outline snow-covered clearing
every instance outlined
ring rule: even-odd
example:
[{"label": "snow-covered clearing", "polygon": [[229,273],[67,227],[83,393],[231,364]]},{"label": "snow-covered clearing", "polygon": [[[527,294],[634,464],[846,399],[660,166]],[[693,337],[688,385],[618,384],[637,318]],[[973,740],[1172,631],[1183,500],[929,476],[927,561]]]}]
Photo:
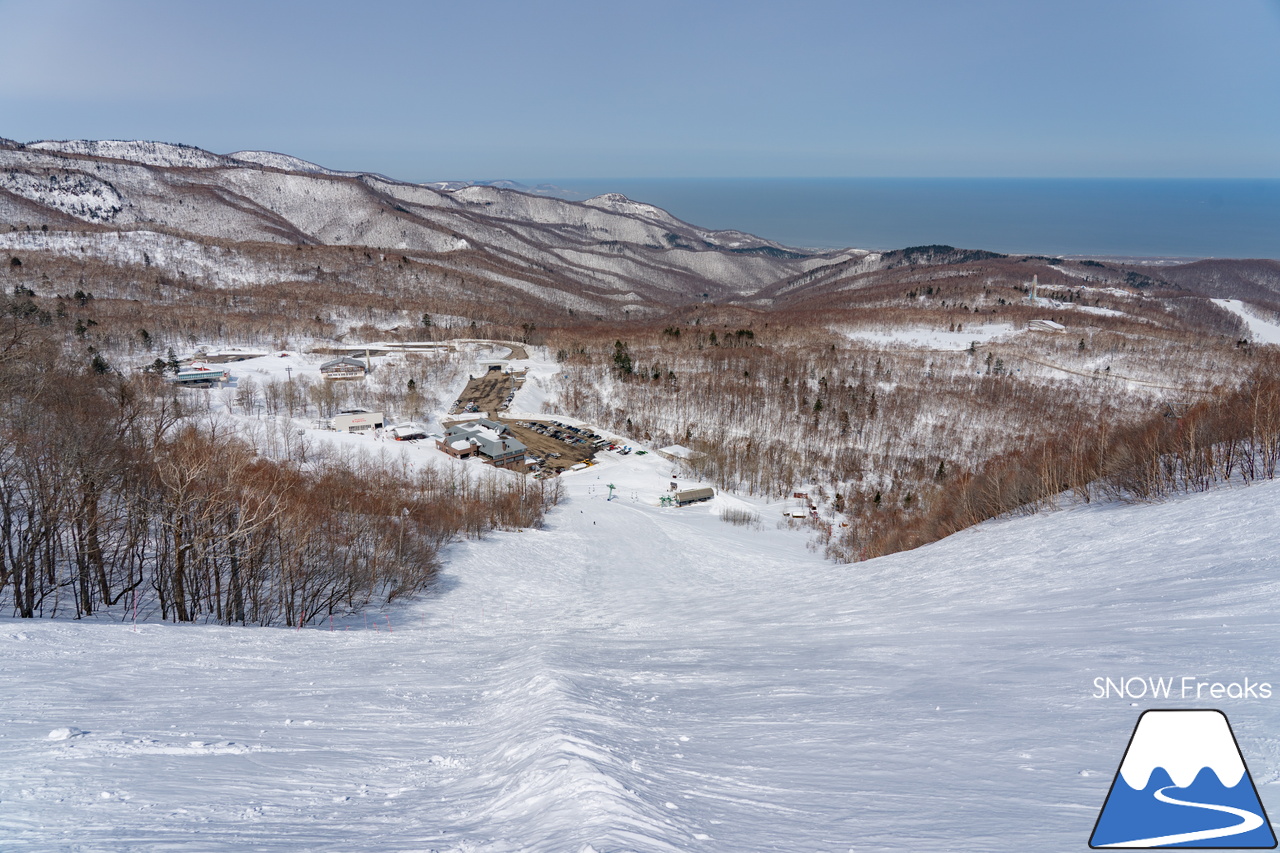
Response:
[{"label": "snow-covered clearing", "polygon": [[921,327],[886,329],[842,330],[851,339],[885,345],[899,344],[917,348],[945,351],[963,351],[975,342],[982,344],[1010,335],[1015,331],[1013,325],[1006,323],[993,323],[956,331],[952,331]]},{"label": "snow-covered clearing", "polygon": [[1134,722],[1144,707],[1220,707],[1228,713],[1265,804],[1280,813],[1280,699],[1178,699],[1155,703],[1093,698],[1095,677],[1190,676],[1209,681],[1280,681],[1275,665],[1279,482],[1185,497],[1157,506],[1089,506],[984,525],[919,550],[856,565],[832,565],[803,550],[804,532],[774,529],[782,506],[760,506],[762,529],[730,526],[717,518],[728,497],[678,510],[655,507],[672,467],[654,456],[609,456],[600,466],[563,477],[568,496],[543,530],[504,533],[454,546],[437,593],[324,631],[0,620],[0,836],[5,850],[139,850],[620,851],[1083,850]]},{"label": "snow-covered clearing", "polygon": [[1248,327],[1255,342],[1266,344],[1280,344],[1280,323],[1262,317],[1255,313],[1241,300],[1231,299],[1211,299],[1213,303],[1241,317]]},{"label": "snow-covered clearing", "polygon": [[1112,316],[1117,317],[1126,316],[1124,312],[1109,308],[1097,306],[1075,305],[1071,305],[1075,310],[1105,316]]}]

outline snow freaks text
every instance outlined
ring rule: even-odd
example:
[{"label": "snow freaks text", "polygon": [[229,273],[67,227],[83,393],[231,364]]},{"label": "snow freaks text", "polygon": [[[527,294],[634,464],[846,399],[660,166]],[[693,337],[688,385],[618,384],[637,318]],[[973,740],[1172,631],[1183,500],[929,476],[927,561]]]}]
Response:
[{"label": "snow freaks text", "polygon": [[1212,681],[1196,676],[1157,677],[1151,676],[1136,676],[1116,678],[1100,676],[1094,679],[1092,698],[1206,700],[1229,699],[1271,699],[1273,691],[1271,683],[1258,681],[1249,677],[1230,682]]}]

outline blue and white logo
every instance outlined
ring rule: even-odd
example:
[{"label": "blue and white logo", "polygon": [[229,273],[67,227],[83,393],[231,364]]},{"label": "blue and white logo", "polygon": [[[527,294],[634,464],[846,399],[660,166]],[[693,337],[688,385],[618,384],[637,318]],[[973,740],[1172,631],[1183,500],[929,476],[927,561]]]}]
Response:
[{"label": "blue and white logo", "polygon": [[1278,844],[1225,714],[1215,710],[1150,710],[1141,714],[1090,839],[1090,848],[1202,848],[1273,849]]}]

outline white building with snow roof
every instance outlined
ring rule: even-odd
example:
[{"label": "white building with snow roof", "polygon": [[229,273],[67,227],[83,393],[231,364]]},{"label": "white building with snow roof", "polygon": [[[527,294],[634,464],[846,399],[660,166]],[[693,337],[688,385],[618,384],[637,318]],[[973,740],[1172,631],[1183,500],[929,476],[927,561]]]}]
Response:
[{"label": "white building with snow roof", "polygon": [[334,380],[353,379],[363,379],[370,368],[366,362],[347,356],[331,360],[320,365],[319,370],[322,376],[326,379]]}]

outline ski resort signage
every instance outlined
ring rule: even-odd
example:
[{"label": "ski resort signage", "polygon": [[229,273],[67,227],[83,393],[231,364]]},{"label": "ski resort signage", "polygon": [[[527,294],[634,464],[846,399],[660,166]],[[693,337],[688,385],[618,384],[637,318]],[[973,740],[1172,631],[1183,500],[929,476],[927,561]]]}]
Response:
[{"label": "ski resort signage", "polygon": [[1247,677],[1228,682],[1207,680],[1196,676],[1133,676],[1116,678],[1099,676],[1093,679],[1092,698],[1210,700],[1229,699],[1271,699],[1273,694],[1272,684]]},{"label": "ski resort signage", "polygon": [[1274,849],[1278,843],[1226,716],[1218,710],[1148,710],[1140,716],[1095,825],[1089,844],[1093,849],[1128,849],[1189,848]]}]

